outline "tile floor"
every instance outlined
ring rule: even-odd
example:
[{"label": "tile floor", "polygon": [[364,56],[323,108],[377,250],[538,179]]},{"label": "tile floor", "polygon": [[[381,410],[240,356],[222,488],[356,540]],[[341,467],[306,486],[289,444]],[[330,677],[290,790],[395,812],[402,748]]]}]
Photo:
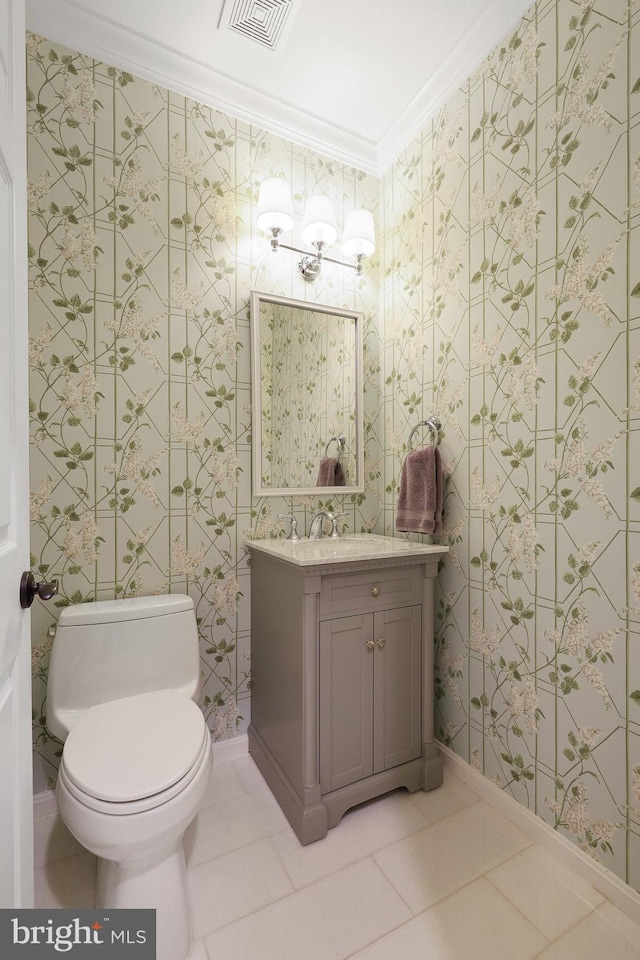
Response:
[{"label": "tile floor", "polygon": [[[204,805],[185,837],[192,910],[193,944],[191,960],[472,960],[640,960],[640,927],[449,773],[442,788],[427,794],[399,791],[349,812],[325,840],[301,847],[249,755],[216,766]],[[36,871],[36,907],[92,907],[95,887],[95,858],[82,851]]]}]

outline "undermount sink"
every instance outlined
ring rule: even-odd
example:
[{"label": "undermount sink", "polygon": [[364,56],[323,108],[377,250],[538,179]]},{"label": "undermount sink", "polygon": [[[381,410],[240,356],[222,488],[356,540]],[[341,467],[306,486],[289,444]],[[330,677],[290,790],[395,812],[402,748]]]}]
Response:
[{"label": "undermount sink", "polygon": [[338,556],[347,552],[355,556],[368,553],[374,550],[380,550],[386,546],[383,540],[369,535],[365,538],[352,535],[346,535],[337,538],[325,537],[318,539],[311,539],[305,538],[293,543],[294,548],[298,551],[299,555]]},{"label": "undermount sink", "polygon": [[278,557],[284,561],[302,566],[337,563],[346,563],[350,561],[397,558],[435,553],[443,554],[448,551],[447,547],[422,543],[365,533],[366,534],[347,534],[338,538],[324,537],[317,539],[305,539],[293,540],[277,538],[245,541],[248,547]]}]

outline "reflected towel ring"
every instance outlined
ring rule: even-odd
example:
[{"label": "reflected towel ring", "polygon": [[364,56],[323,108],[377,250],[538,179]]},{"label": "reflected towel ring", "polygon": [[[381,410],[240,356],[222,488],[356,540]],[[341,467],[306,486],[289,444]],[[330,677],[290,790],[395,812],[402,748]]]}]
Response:
[{"label": "reflected towel ring", "polygon": [[326,443],[325,454],[326,457],[328,455],[329,447],[332,442],[336,442],[339,448],[338,455],[338,459],[341,457],[346,443],[346,437],[342,435],[340,436],[333,437]]},{"label": "reflected towel ring", "polygon": [[439,435],[439,433],[442,426],[441,420],[435,415],[417,423],[411,431],[408,439],[407,448],[408,452],[411,448],[411,443],[414,435],[421,427],[425,426],[429,429],[431,436],[432,444],[437,446]]}]

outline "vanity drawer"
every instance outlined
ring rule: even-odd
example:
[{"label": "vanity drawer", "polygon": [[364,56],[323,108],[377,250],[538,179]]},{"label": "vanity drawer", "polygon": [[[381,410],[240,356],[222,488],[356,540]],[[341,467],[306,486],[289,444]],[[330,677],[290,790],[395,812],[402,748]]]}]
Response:
[{"label": "vanity drawer", "polygon": [[423,569],[420,565],[352,574],[324,577],[322,580],[320,598],[320,615],[379,610],[397,604],[422,602],[422,577]]}]

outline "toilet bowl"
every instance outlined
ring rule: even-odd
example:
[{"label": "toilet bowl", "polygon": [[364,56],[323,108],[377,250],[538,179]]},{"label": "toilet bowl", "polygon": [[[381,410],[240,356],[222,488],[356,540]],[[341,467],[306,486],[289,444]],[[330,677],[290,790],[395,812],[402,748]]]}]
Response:
[{"label": "toilet bowl", "polygon": [[[86,609],[62,616],[52,653],[53,696],[49,711],[52,727],[68,725],[56,789],[57,804],[63,821],[81,844],[98,857],[97,907],[156,909],[157,960],[185,960],[191,945],[185,862],[182,840],[185,829],[193,819],[209,783],[212,763],[210,736],[200,709],[185,692],[194,662],[191,650],[185,664],[173,648],[167,656],[174,664],[159,667],[153,660],[144,667],[142,658],[121,642],[123,631],[135,648],[150,653],[145,641],[151,637],[153,653],[160,657],[167,637],[172,637],[170,647],[192,647],[197,635],[193,606],[189,598],[150,598],[128,611],[126,620],[108,621],[109,609],[100,609],[100,603],[83,605]],[[133,662],[130,671],[120,662],[126,696],[103,699],[104,687],[93,691],[94,704],[84,703],[87,685],[84,673],[79,703],[59,690],[55,682],[72,649],[85,658],[91,658],[91,635],[102,634],[92,653],[100,658],[111,645],[111,657],[123,654]],[[176,688],[147,689],[153,673],[165,683],[173,671]],[[119,689],[112,684],[115,673],[107,671],[111,695]],[[119,640],[104,645],[110,633]],[[80,628],[76,636],[70,623]],[[59,635],[58,658],[54,656]],[[83,667],[75,661],[75,671]],[[130,692],[140,686],[143,692]]]}]

